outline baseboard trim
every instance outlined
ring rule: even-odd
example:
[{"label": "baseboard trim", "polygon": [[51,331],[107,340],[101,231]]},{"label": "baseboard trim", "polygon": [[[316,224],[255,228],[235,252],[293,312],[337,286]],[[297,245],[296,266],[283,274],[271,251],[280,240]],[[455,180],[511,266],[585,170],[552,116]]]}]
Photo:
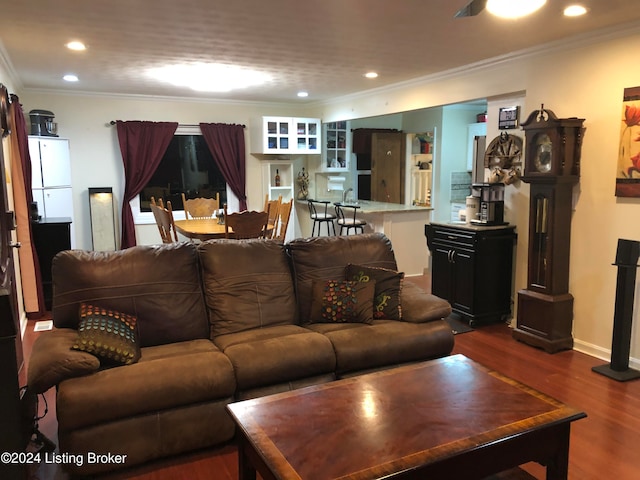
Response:
[{"label": "baseboard trim", "polygon": [[[605,362],[611,362],[611,350],[603,348],[599,346],[586,342],[574,338],[574,350],[591,356],[602,360]],[[630,357],[629,362],[629,367],[633,369],[640,369],[640,359]]]}]

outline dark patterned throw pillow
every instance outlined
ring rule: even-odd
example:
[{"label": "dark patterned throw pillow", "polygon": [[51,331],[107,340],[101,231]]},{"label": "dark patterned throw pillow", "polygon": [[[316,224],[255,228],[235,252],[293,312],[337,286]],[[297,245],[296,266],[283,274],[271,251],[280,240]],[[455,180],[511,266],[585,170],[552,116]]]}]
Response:
[{"label": "dark patterned throw pillow", "polygon": [[372,267],[352,264],[348,264],[345,270],[345,278],[348,280],[362,282],[366,283],[375,281],[374,310],[373,315],[374,319],[383,319],[400,320],[402,316],[400,296],[405,273],[378,267]]},{"label": "dark patterned throw pillow", "polygon": [[371,323],[373,319],[373,297],[375,286],[374,282],[368,284],[357,282],[341,280],[315,280],[312,286],[313,297],[311,308],[311,323]]},{"label": "dark patterned throw pillow", "polygon": [[136,325],[138,320],[135,316],[84,303],[80,307],[80,320],[78,328],[78,338],[71,348],[93,354],[106,364],[114,364],[127,365],[137,362],[141,355]]}]

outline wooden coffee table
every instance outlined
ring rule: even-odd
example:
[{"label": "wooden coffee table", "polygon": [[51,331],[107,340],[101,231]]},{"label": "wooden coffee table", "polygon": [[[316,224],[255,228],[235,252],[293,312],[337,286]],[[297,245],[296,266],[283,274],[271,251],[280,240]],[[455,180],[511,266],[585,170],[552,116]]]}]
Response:
[{"label": "wooden coffee table", "polygon": [[460,354],[432,361],[397,368],[260,398],[231,404],[227,407],[238,427],[240,480],[256,479],[256,470],[263,479],[376,479],[381,478],[478,479],[533,461],[547,466],[547,480],[567,479],[570,430],[571,422],[586,415],[522,384],[483,367]]}]

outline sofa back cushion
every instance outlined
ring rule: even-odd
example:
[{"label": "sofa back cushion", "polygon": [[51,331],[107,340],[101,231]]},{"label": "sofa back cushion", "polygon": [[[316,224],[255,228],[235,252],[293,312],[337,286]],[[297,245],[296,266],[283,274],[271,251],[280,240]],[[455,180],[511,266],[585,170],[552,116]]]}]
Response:
[{"label": "sofa back cushion", "polygon": [[381,233],[364,234],[343,236],[317,237],[296,239],[287,244],[287,250],[292,263],[299,315],[301,323],[309,323],[311,305],[313,301],[312,288],[314,280],[344,280],[346,265],[353,264],[397,270],[397,266],[391,243],[387,237]]},{"label": "sofa back cushion", "polygon": [[277,325],[294,324],[296,317],[296,307],[293,284],[289,266],[282,242],[278,240],[229,240],[222,239],[205,242],[199,246],[200,258],[205,297],[209,316],[211,338],[225,334],[235,333],[251,329]]},{"label": "sofa back cushion", "polygon": [[140,344],[144,347],[208,337],[207,315],[201,286],[196,245],[189,242],[150,246],[139,246],[113,252],[100,252],[73,250],[61,252],[54,258],[52,266],[54,296],[52,312],[55,325],[59,328],[77,328],[79,321],[79,309],[83,302],[137,316]]}]

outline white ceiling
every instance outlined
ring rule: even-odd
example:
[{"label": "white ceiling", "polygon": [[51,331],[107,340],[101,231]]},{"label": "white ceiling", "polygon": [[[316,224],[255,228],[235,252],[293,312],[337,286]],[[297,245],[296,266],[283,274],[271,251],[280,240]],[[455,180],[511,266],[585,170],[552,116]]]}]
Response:
[{"label": "white ceiling", "polygon": [[[19,89],[44,91],[59,91],[280,102],[316,102],[422,77],[552,42],[558,42],[573,37],[631,27],[640,20],[639,0],[576,0],[590,8],[589,14],[579,18],[564,18],[561,9],[571,0],[549,0],[542,10],[525,19],[506,21],[493,17],[485,11],[475,17],[453,19],[454,14],[469,0],[110,0],[4,0],[0,14],[0,54]],[[167,63],[212,62],[252,67],[273,76],[273,80],[265,86],[215,94],[206,94],[162,84],[145,76],[147,69]],[[71,40],[81,40],[89,46],[86,52],[71,52],[63,46]],[[73,72],[80,78],[78,83],[63,82],[62,75]],[[379,71],[379,78],[370,81],[362,75],[369,70]],[[307,99],[295,98],[300,89],[310,93]]]}]

